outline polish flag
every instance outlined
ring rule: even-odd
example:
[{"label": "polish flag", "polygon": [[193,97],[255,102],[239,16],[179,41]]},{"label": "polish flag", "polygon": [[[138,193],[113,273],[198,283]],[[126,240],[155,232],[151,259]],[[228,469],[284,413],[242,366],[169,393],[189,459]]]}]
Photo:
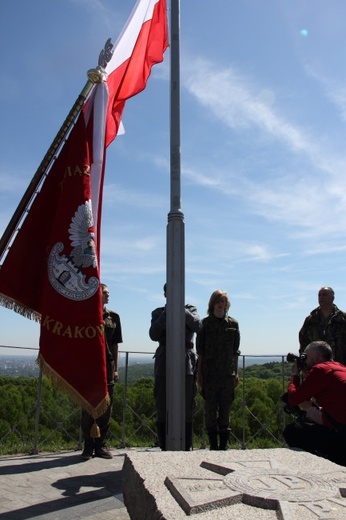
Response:
[{"label": "polish flag", "polygon": [[136,5],[126,25],[114,46],[113,55],[106,68],[109,97],[107,113],[106,146],[116,137],[124,106],[126,100],[142,91],[145,87],[151,72],[151,67],[155,64],[163,61],[163,55],[168,45],[167,17],[166,12],[166,0],[138,0]]},{"label": "polish flag", "polygon": [[166,6],[166,0],[138,0],[122,32],[110,51],[112,57],[104,68],[106,73],[105,80],[96,86],[92,94],[92,99],[87,100],[84,108],[87,124],[89,117],[93,117],[93,155],[94,159],[91,169],[92,195],[92,203],[96,237],[99,237],[99,227],[101,216],[102,197],[104,174],[103,170],[105,162],[105,149],[115,138],[122,129],[121,122],[126,100],[134,96],[145,89],[147,81],[150,75],[152,66],[163,61],[164,53],[168,46],[168,32]]}]

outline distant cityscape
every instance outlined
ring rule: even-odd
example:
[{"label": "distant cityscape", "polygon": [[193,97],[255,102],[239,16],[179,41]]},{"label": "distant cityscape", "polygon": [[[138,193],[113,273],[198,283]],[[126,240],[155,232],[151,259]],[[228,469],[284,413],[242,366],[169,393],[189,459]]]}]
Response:
[{"label": "distant cityscape", "polygon": [[[39,367],[36,361],[37,355],[23,356],[25,355],[0,355],[0,376],[17,377],[39,377]],[[245,356],[245,366],[257,365],[261,365],[265,363],[276,362],[283,360],[281,356],[273,357],[259,357]],[[151,365],[153,362],[152,356],[141,356],[137,354],[131,354],[128,361],[130,366],[137,365]],[[125,366],[126,358],[122,353],[119,357],[119,368]],[[242,358],[239,363],[239,367],[242,368]]]},{"label": "distant cityscape", "polygon": [[36,362],[36,356],[22,356],[0,355],[0,376],[17,377],[38,377],[39,373],[39,368]]},{"label": "distant cityscape", "polygon": [[[15,377],[32,377],[34,378],[39,376],[39,367],[36,361],[37,355],[33,356],[11,355],[0,355],[0,376]],[[152,357],[133,355],[129,357],[129,365],[133,365],[152,364],[153,362]],[[119,358],[119,367],[125,367],[125,357],[121,355]]]}]

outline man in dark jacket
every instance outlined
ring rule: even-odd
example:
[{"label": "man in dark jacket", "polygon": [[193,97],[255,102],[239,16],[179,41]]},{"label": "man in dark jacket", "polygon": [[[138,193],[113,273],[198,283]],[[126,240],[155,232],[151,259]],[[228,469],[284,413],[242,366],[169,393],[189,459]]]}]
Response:
[{"label": "man in dark jacket", "polygon": [[[154,396],[157,414],[157,432],[160,446],[162,450],[166,450],[166,307],[161,307],[154,310],[151,317],[151,325],[149,331],[149,335],[152,340],[160,342],[155,354],[154,378],[155,376],[154,391]],[[186,416],[185,433],[185,448],[188,452],[192,446],[192,429],[193,415],[195,407],[195,399],[197,392],[196,378],[197,358],[193,348],[194,346],[192,341],[194,334],[199,332],[202,327],[202,323],[197,313],[197,309],[192,305],[187,304],[185,307],[185,350],[186,354],[185,358],[186,366],[185,389],[185,412]],[[166,298],[166,283],[164,286],[164,295]]]},{"label": "man in dark jacket", "polygon": [[331,346],[334,360],[341,363],[346,364],[346,313],[342,312],[334,303],[334,290],[330,287],[322,287],[319,291],[318,296],[319,306],[315,309],[307,316],[299,333],[300,353],[303,353],[308,344],[314,341],[325,341]]}]

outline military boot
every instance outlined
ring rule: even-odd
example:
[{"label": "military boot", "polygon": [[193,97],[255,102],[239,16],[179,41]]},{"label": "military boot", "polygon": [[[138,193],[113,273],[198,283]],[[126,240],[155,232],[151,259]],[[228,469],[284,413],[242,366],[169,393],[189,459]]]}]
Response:
[{"label": "military boot", "polygon": [[219,450],[227,450],[228,446],[228,442],[230,435],[230,431],[226,430],[226,431],[219,432],[220,442],[219,446]]},{"label": "military boot", "polygon": [[94,445],[94,440],[92,439],[86,439],[84,443],[84,448],[82,453],[81,456],[84,460],[88,460],[92,458],[94,453],[95,446]]},{"label": "military boot", "polygon": [[193,431],[192,430],[192,423],[185,423],[185,451],[190,451],[191,448],[192,450]]},{"label": "military boot", "polygon": [[158,437],[159,445],[162,451],[166,451],[166,423],[164,422],[157,422],[157,433]]},{"label": "military boot", "polygon": [[210,450],[217,450],[219,449],[218,444],[218,438],[216,430],[215,432],[210,432],[208,433],[210,448]]}]

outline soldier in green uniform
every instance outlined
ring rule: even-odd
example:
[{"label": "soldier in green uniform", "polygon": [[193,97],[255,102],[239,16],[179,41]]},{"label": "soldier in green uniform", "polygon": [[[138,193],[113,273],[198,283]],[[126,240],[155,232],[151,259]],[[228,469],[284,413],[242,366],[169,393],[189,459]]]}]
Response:
[{"label": "soldier in green uniform", "polygon": [[238,363],[240,336],[238,322],[227,315],[230,305],[227,292],[222,290],[216,290],[211,295],[208,307],[208,316],[203,319],[203,328],[197,336],[196,344],[198,356],[198,381],[201,388],[205,407],[205,425],[209,439],[211,450],[226,450],[230,433],[230,414],[235,388],[238,383]]},{"label": "soldier in green uniform", "polygon": [[119,380],[118,371],[118,344],[122,342],[122,333],[120,316],[106,307],[109,300],[109,291],[107,285],[101,283],[103,310],[104,328],[106,356],[108,393],[110,398],[110,403],[106,410],[96,421],[100,431],[100,437],[96,439],[91,438],[90,431],[95,420],[84,410],[82,410],[81,425],[84,441],[84,449],[81,456],[84,460],[88,460],[94,456],[110,460],[113,456],[106,446],[106,438],[110,425],[114,396],[114,384]]},{"label": "soldier in green uniform", "polygon": [[[157,432],[160,446],[162,450],[166,450],[166,307],[161,307],[154,310],[151,317],[151,325],[149,331],[149,335],[152,340],[160,342],[155,354],[154,377],[155,375],[154,394],[157,416]],[[196,372],[196,355],[193,349],[193,339],[194,333],[198,333],[202,327],[202,323],[197,311],[196,307],[190,304],[185,304],[185,413],[185,448],[187,452],[192,448],[193,432],[192,430],[193,416],[196,404],[195,399],[197,393]],[[163,289],[166,298],[166,283]]]},{"label": "soldier in green uniform", "polygon": [[308,344],[315,341],[325,341],[331,346],[334,360],[346,365],[346,313],[340,310],[334,303],[334,290],[330,287],[323,287],[319,290],[318,297],[319,306],[313,310],[306,318],[302,327],[299,333],[300,353],[303,353]]}]

